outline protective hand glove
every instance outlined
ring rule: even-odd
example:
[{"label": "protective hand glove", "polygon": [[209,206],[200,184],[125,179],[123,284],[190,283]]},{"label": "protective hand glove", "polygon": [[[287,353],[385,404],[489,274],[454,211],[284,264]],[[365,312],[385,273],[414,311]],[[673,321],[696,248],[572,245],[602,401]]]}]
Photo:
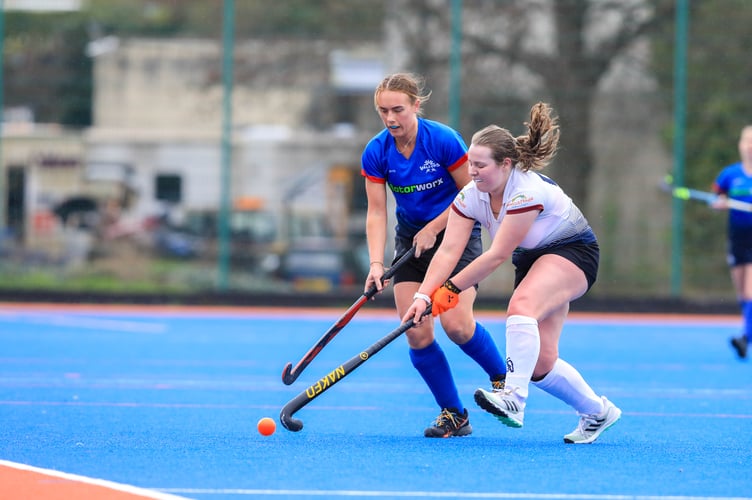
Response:
[{"label": "protective hand glove", "polygon": [[461,291],[448,279],[443,286],[436,290],[431,298],[433,306],[432,309],[432,315],[437,316],[455,307],[459,302],[459,295]]}]

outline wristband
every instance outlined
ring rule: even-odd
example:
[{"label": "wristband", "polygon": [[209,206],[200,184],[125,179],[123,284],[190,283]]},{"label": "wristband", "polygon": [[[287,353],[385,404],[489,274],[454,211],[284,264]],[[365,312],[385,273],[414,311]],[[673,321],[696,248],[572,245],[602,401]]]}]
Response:
[{"label": "wristband", "polygon": [[461,291],[451,280],[447,280],[444,284],[443,286],[449,290],[451,292],[456,294],[460,294],[462,292]]},{"label": "wristband", "polygon": [[432,304],[432,300],[431,299],[428,295],[418,292],[416,292],[413,297],[414,300],[419,299],[421,299],[427,303],[427,305],[431,305]]}]

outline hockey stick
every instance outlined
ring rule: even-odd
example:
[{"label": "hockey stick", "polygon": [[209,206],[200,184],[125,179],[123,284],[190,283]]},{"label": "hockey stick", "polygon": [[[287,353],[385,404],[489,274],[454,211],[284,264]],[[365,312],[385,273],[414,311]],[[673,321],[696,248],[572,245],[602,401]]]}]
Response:
[{"label": "hockey stick", "polygon": [[[661,183],[661,189],[669,193],[675,198],[683,200],[695,200],[704,202],[710,205],[719,198],[716,193],[698,190],[680,186],[673,186],[672,182],[672,178],[669,174]],[[726,202],[728,208],[739,211],[752,212],[752,203],[750,203],[734,199],[728,198]]]},{"label": "hockey stick", "polygon": [[[374,284],[354,303],[344,313],[303,357],[292,369],[292,363],[287,363],[283,369],[282,378],[284,384],[289,385],[293,383],[303,371],[320,352],[350,321],[361,307],[379,291]],[[401,256],[384,274],[382,278],[382,283],[392,277],[399,267],[413,257],[415,250],[414,246]]]},{"label": "hockey stick", "polygon": [[[285,428],[294,432],[300,431],[303,427],[303,421],[293,418],[294,414],[352,372],[358,367],[414,325],[414,321],[410,319],[384,337],[338,367],[299,394],[285,405],[280,412],[280,421]],[[431,306],[429,305],[423,314],[424,316],[431,313]]]}]

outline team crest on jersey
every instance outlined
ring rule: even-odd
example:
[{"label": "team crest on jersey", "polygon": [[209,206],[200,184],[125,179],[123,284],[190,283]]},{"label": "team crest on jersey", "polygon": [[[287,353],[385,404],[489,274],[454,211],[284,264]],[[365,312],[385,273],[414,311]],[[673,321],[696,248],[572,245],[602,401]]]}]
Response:
[{"label": "team crest on jersey", "polygon": [[466,208],[465,197],[465,195],[464,191],[460,191],[456,198],[456,202],[463,207]]},{"label": "team crest on jersey", "polygon": [[424,173],[432,173],[436,171],[436,170],[440,168],[440,164],[436,162],[429,159],[428,159],[418,168]]}]

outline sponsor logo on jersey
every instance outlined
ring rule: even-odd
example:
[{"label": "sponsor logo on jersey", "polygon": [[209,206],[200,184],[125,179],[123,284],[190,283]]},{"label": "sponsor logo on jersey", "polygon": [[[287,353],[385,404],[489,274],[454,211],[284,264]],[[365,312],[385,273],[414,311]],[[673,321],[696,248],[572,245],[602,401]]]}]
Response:
[{"label": "sponsor logo on jersey", "polygon": [[510,212],[516,208],[522,207],[531,203],[534,201],[534,198],[523,193],[516,196],[510,199],[507,205],[507,208]]},{"label": "sponsor logo on jersey", "polygon": [[409,194],[414,192],[427,191],[436,188],[444,183],[444,179],[437,179],[437,180],[427,183],[416,184],[407,186],[399,186],[389,183],[389,188],[395,193],[405,194]]}]

